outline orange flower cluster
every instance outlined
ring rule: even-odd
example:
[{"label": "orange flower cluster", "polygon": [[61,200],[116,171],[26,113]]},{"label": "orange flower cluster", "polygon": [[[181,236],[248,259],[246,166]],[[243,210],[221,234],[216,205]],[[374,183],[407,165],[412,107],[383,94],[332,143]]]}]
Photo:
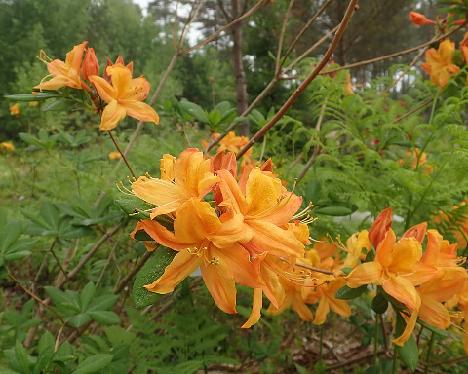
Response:
[{"label": "orange flower cluster", "polygon": [[16,149],[14,145],[11,141],[0,142],[0,150],[5,150],[7,152],[15,152]]},{"label": "orange flower cluster", "polygon": [[460,68],[456,65],[452,63],[453,56],[455,49],[455,44],[447,39],[439,44],[438,50],[432,48],[427,51],[425,55],[427,61],[421,65],[423,68],[430,77],[433,84],[443,89],[448,83],[451,76],[459,72]]},{"label": "orange flower cluster", "polygon": [[[231,152],[236,154],[249,142],[249,138],[245,136],[241,136],[237,135],[234,131],[229,131],[220,141],[218,144],[217,153],[225,151]],[[253,148],[250,148],[243,156],[242,160],[243,164],[252,164],[252,156]],[[207,149],[210,142],[215,140],[222,134],[215,132],[210,135],[210,141],[202,140],[201,144],[204,149]]]},{"label": "orange flower cluster", "polygon": [[21,112],[21,108],[19,103],[14,103],[16,104],[11,105],[9,109],[10,111],[10,115],[13,116],[17,117],[20,116]]},{"label": "orange flower cluster", "polygon": [[132,78],[133,72],[133,63],[125,65],[123,58],[119,56],[114,64],[108,59],[103,75],[99,78],[99,64],[94,49],[87,47],[87,41],[75,46],[66,55],[65,61],[57,59],[48,61],[44,57],[49,73],[34,89],[41,91],[45,90],[54,91],[67,87],[79,90],[84,90],[90,95],[97,111],[101,114],[100,131],[108,131],[114,129],[120,121],[124,119],[127,115],[140,121],[147,122],[159,123],[159,116],[151,106],[143,102],[150,90],[150,85],[144,77]]},{"label": "orange flower cluster", "polygon": [[417,169],[419,166],[425,174],[432,174],[433,168],[427,161],[427,154],[424,152],[421,153],[421,150],[416,147],[411,150],[406,150],[405,154],[405,158],[398,161],[399,165],[403,167],[408,167],[412,169]]},{"label": "orange flower cluster", "polygon": [[[451,244],[447,241],[435,230],[427,230],[427,226],[424,222],[411,228],[398,240],[391,227],[392,221],[392,210],[388,207],[379,215],[369,232],[369,238],[375,251],[373,260],[359,264],[352,270],[346,278],[346,284],[352,288],[372,284],[380,287],[390,299],[396,300],[400,305],[393,304],[397,311],[407,322],[405,331],[392,342],[401,346],[409,339],[418,319],[440,329],[447,329],[456,318],[456,313],[450,311],[458,303],[453,301],[455,295],[459,299],[458,304],[463,311],[466,306],[463,300],[468,299],[468,275],[466,269],[460,266],[461,262],[456,253],[456,244]],[[425,249],[423,252],[423,243],[426,239]]]},{"label": "orange flower cluster", "polygon": [[[200,268],[203,279],[217,306],[226,313],[236,313],[236,283],[255,289],[252,314],[242,327],[250,327],[259,319],[262,306],[262,294],[272,303],[270,310],[280,312],[290,305],[302,305],[296,295],[296,285],[317,284],[321,275],[312,271],[298,270],[297,260],[316,264],[318,258],[312,261],[309,253],[306,257],[305,246],[309,240],[308,221],[308,208],[298,213],[302,199],[286,189],[272,171],[272,161],[267,161],[260,167],[245,167],[238,176],[235,155],[231,152],[222,152],[207,160],[199,149],[188,148],[176,158],[165,154],[160,164],[161,178],[153,178],[148,175],[139,177],[132,185],[132,191],[137,197],[154,206],[150,211],[150,219],[139,221],[133,235],[142,229],[156,242],[172,249],[178,253],[160,278],[145,286],[150,291],[160,293],[172,292],[176,285],[198,268]],[[306,297],[318,300],[333,299],[333,285],[329,290],[324,288]],[[173,222],[170,226],[164,225],[157,219],[163,214]],[[326,311],[328,305],[335,305],[333,300],[329,302],[322,301],[322,309]],[[301,316],[306,318],[308,313],[304,310]],[[326,261],[330,269],[335,265]]]}]

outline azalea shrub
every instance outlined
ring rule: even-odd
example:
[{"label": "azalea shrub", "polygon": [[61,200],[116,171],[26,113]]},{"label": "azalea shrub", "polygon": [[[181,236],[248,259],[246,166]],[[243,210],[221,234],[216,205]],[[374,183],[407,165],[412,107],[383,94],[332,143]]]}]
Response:
[{"label": "azalea shrub", "polygon": [[[468,136],[468,33],[466,29],[466,3],[453,1],[451,14],[432,19],[413,11],[408,18],[419,27],[434,27],[437,36],[452,31],[461,34],[459,43],[447,36],[426,47],[419,70],[412,65],[394,65],[392,73],[364,87],[356,87],[352,71],[330,62],[302,93],[311,107],[307,114],[291,111],[280,117],[259,142],[239,131],[247,123],[255,134],[274,120],[278,108],[238,115],[234,105],[224,100],[207,109],[182,98],[155,102],[148,79],[135,73],[140,61],[126,62],[121,55],[99,62],[95,51],[86,40],[76,45],[63,57],[50,58],[43,50],[38,54],[48,71],[40,82],[31,82],[31,92],[9,94],[10,116],[34,118],[34,110],[69,117],[70,128],[40,128],[18,133],[18,139],[1,141],[2,197],[0,216],[0,280],[2,284],[0,322],[0,371],[11,373],[134,373],[257,372],[383,372],[447,370],[462,373],[468,371],[468,275],[466,262],[468,254]],[[296,68],[297,79],[305,79],[317,60],[312,57]],[[403,92],[397,81],[403,74],[411,78],[411,86]]]}]

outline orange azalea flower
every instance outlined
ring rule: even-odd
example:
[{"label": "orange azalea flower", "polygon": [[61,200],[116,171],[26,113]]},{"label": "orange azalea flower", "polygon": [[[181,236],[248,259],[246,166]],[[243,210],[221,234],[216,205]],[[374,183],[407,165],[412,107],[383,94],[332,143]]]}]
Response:
[{"label": "orange azalea flower", "polygon": [[428,174],[432,173],[433,169],[432,165],[427,163],[427,155],[425,152],[421,152],[419,148],[416,147],[411,150],[406,150],[405,155],[405,159],[400,159],[399,162],[400,166],[408,167],[412,169],[417,169],[415,168],[422,167],[424,174]]},{"label": "orange azalea flower", "polygon": [[123,156],[119,153],[121,152],[115,151],[113,151],[108,154],[108,159],[112,161],[121,159],[122,157]]},{"label": "orange azalea flower", "polygon": [[457,294],[462,291],[467,275],[465,269],[459,268],[455,271],[447,272],[442,278],[438,278],[420,285],[417,290],[421,298],[421,306],[418,314],[421,319],[437,328],[444,329],[448,328],[450,324],[450,314],[448,308],[442,303],[446,302],[452,298],[454,294]]},{"label": "orange azalea flower", "polygon": [[326,322],[328,314],[332,311],[337,314],[347,319],[351,314],[351,309],[346,301],[337,299],[335,296],[338,289],[345,285],[346,281],[341,278],[329,282],[318,285],[315,292],[310,293],[307,297],[307,301],[311,303],[319,303],[313,323],[317,325],[320,325]]},{"label": "orange azalea flower", "polygon": [[16,104],[11,105],[9,109],[10,111],[10,115],[15,116],[19,116],[21,111],[21,108],[19,103],[14,103]]},{"label": "orange azalea flower", "polygon": [[247,245],[253,256],[267,252],[279,256],[286,256],[303,257],[304,245],[296,237],[293,231],[289,230],[287,225],[302,203],[301,198],[289,192],[283,187],[280,179],[265,174],[259,168],[255,168],[251,172],[247,181],[244,193],[230,172],[220,169],[217,174],[220,179],[219,186],[223,201],[219,205],[244,216],[245,230],[252,230],[255,234],[252,241]]},{"label": "orange azalea flower", "polygon": [[[421,245],[415,238],[403,238],[397,242],[396,237],[392,229],[389,229],[384,238],[377,247],[374,261],[365,263],[359,265],[346,277],[348,286],[353,288],[368,284],[374,284],[381,285],[386,293],[393,297],[407,307],[411,313],[411,317],[403,334],[393,342],[398,345],[403,345],[409,337],[408,331],[413,330],[421,303],[420,297],[416,290],[415,286],[426,280],[428,271],[422,266],[416,269],[415,266],[420,260],[422,256],[422,250]],[[420,272],[424,275],[420,280],[419,276]]]},{"label": "orange azalea flower", "polygon": [[58,59],[56,59],[46,64],[52,79],[42,82],[33,88],[40,90],[50,90],[54,91],[64,87],[68,87],[76,89],[81,89],[85,86],[80,77],[80,73],[83,56],[84,51],[87,45],[86,41],[78,45],[74,46],[72,50],[66,54],[65,62]]},{"label": "orange azalea flower", "polygon": [[468,280],[465,280],[464,284],[463,282],[463,287],[461,291],[458,296],[458,302],[463,314],[463,322],[462,327],[464,330],[464,346],[465,354],[468,354]]},{"label": "orange azalea flower", "polygon": [[135,195],[148,203],[156,206],[151,212],[150,217],[153,218],[159,215],[173,212],[190,198],[195,197],[199,199],[206,195],[217,181],[217,177],[213,174],[211,160],[204,160],[203,153],[194,148],[188,148],[180,154],[177,159],[166,153],[160,163],[161,178],[153,178],[146,176],[140,176],[136,181],[132,183],[132,190]]},{"label": "orange azalea flower", "polygon": [[435,23],[435,21],[427,18],[423,15],[419,13],[413,11],[409,13],[409,18],[412,23],[419,26],[424,25],[436,24]]},{"label": "orange azalea flower", "polygon": [[254,265],[250,260],[248,251],[239,244],[250,241],[253,233],[244,229],[241,216],[226,213],[218,217],[215,210],[206,202],[202,202],[195,198],[191,198],[178,208],[174,226],[174,234],[156,221],[148,220],[140,221],[133,234],[140,230],[144,230],[153,240],[177,251],[176,256],[160,278],[145,286],[149,291],[164,294],[172,292],[177,285],[197,268],[200,267],[203,279],[217,306],[226,313],[236,313],[236,282],[252,287],[258,287],[257,277]]},{"label": "orange azalea flower", "polygon": [[16,148],[15,148],[14,144],[10,141],[6,141],[8,142],[4,142],[0,143],[0,149],[5,149],[5,151],[10,152],[14,152]]},{"label": "orange azalea flower", "polygon": [[[245,136],[239,136],[233,131],[229,131],[227,135],[219,142],[219,146],[217,152],[224,151],[226,150],[234,153],[238,153],[242,147],[248,143],[249,138]],[[243,156],[245,157],[251,155],[253,149],[251,149]]]},{"label": "orange azalea flower", "polygon": [[297,284],[288,280],[279,277],[285,295],[277,308],[273,303],[268,307],[268,312],[273,315],[278,315],[282,313],[286,310],[290,308],[303,320],[308,321],[313,321],[314,317],[312,312],[308,306],[306,301],[307,295],[307,291],[303,285]]},{"label": "orange azalea flower", "polygon": [[346,241],[346,245],[345,249],[347,253],[343,267],[348,267],[353,268],[360,263],[361,260],[364,260],[368,250],[371,248],[371,244],[369,240],[369,233],[366,229],[362,231],[354,234]]},{"label": "orange azalea flower", "polygon": [[452,63],[452,59],[455,48],[454,43],[447,39],[440,43],[438,50],[432,48],[427,51],[425,55],[426,57],[426,63],[422,64],[423,69],[429,74],[432,82],[433,83],[443,89],[448,84],[450,76],[455,74],[459,71],[459,67],[453,64]]},{"label": "orange azalea flower", "polygon": [[127,115],[140,121],[147,122],[159,123],[159,116],[151,106],[142,102],[148,95],[150,88],[149,83],[142,77],[133,79],[131,70],[127,67],[121,64],[106,67],[106,73],[111,77],[112,85],[102,78],[95,75],[88,78],[95,86],[101,99],[107,103],[102,113],[100,127],[100,131],[109,131],[115,128],[120,121]]},{"label": "orange azalea flower", "polygon": [[460,49],[464,58],[466,64],[467,63],[468,65],[468,32],[466,33],[465,33],[464,37],[460,44]]}]

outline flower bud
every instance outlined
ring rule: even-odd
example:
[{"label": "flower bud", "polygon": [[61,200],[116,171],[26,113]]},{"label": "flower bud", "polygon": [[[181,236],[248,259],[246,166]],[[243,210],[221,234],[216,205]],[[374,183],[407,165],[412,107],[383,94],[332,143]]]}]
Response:
[{"label": "flower bud", "polygon": [[99,74],[99,64],[93,48],[88,48],[81,68],[81,72],[83,79],[84,79],[88,80],[90,76],[97,75]]},{"label": "flower bud", "polygon": [[415,12],[410,12],[409,14],[409,18],[412,23],[419,26],[424,25],[436,24],[435,23],[435,21],[430,19],[419,13]]},{"label": "flower bud", "polygon": [[369,239],[376,250],[378,245],[384,238],[386,234],[389,230],[391,226],[392,222],[392,208],[386,208],[378,215],[369,231]]}]

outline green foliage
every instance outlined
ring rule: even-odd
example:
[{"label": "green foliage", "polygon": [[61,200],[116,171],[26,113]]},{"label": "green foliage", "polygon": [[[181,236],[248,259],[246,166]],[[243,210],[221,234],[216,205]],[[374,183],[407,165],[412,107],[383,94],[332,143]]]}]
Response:
[{"label": "green foliage", "polygon": [[147,262],[145,264],[138,273],[134,281],[132,294],[136,307],[143,307],[154,304],[159,299],[159,295],[148,291],[142,286],[149,284],[159,278],[163,274],[165,269],[173,259],[176,253],[173,250],[163,247],[158,247]]}]

